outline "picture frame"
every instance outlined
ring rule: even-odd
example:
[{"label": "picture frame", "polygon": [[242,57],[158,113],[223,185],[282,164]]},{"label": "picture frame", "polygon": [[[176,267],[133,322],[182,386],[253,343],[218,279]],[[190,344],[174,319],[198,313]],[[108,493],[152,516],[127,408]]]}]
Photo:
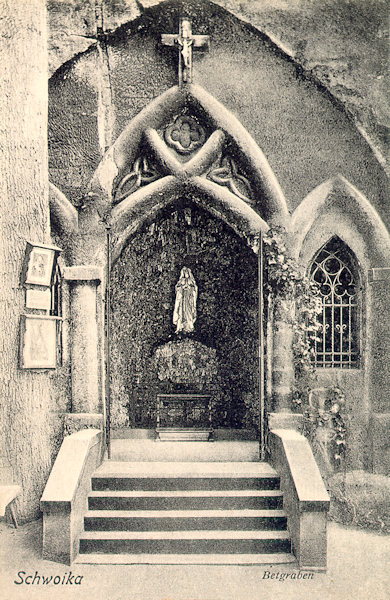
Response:
[{"label": "picture frame", "polygon": [[61,249],[54,246],[50,246],[41,244],[34,244],[30,242],[27,242],[25,261],[23,272],[24,284],[37,285],[48,287],[52,284],[55,260],[61,251]]},{"label": "picture frame", "polygon": [[25,305],[26,309],[37,310],[43,310],[49,312],[51,308],[52,298],[51,289],[47,287],[48,288],[43,289],[37,288],[26,288]]},{"label": "picture frame", "polygon": [[20,339],[20,368],[25,369],[55,369],[57,366],[57,327],[58,317],[32,314],[26,314],[21,316]]}]

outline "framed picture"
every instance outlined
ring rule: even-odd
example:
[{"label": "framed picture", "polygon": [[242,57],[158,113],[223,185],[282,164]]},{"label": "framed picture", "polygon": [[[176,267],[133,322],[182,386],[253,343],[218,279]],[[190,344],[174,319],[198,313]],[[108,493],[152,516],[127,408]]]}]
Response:
[{"label": "framed picture", "polygon": [[26,257],[24,269],[25,280],[24,283],[45,286],[50,286],[52,282],[54,261],[61,250],[58,248],[51,246],[33,244],[27,241]]},{"label": "framed picture", "polygon": [[22,315],[21,320],[20,343],[20,367],[26,369],[54,369],[57,365],[57,350],[56,346],[57,336],[57,326],[58,318],[38,315]]},{"label": "framed picture", "polygon": [[26,298],[25,305],[27,309],[33,309],[44,310],[50,312],[52,299],[51,289],[49,288],[42,289],[38,288],[34,289],[30,288],[26,290]]}]

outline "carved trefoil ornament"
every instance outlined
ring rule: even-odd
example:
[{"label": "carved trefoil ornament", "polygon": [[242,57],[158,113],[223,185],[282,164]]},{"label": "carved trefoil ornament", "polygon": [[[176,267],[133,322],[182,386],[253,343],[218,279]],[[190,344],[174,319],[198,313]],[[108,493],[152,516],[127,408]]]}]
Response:
[{"label": "carved trefoil ornament", "polygon": [[165,130],[164,137],[167,144],[181,154],[190,154],[199,148],[204,144],[206,137],[205,129],[201,126],[195,118],[186,115],[182,115],[175,118],[174,122],[169,125]]},{"label": "carved trefoil ornament", "polygon": [[132,193],[144,185],[147,185],[158,179],[162,176],[157,167],[150,159],[145,156],[139,156],[135,161],[133,166],[131,172],[124,176],[117,187],[114,199],[114,204],[118,204]]},{"label": "carved trefoil ornament", "polygon": [[250,184],[247,178],[240,173],[236,164],[232,157],[226,155],[221,158],[219,166],[213,168],[207,175],[208,179],[220,185],[225,186],[234,194],[249,204],[253,204],[254,202]]}]

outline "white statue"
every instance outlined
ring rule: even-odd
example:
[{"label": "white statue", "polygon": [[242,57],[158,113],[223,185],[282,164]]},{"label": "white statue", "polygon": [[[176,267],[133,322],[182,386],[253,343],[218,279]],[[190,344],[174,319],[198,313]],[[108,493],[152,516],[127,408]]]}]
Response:
[{"label": "white statue", "polygon": [[188,333],[193,332],[196,319],[196,307],[198,291],[197,285],[191,271],[188,267],[183,267],[181,271],[179,279],[175,287],[176,295],[173,317],[173,324],[176,325],[176,334],[181,332]]}]

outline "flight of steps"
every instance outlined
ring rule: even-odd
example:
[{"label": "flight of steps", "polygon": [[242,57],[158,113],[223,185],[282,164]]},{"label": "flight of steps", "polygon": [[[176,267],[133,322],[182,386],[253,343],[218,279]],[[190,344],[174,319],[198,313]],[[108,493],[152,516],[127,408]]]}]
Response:
[{"label": "flight of steps", "polygon": [[265,564],[295,562],[290,550],[290,542],[278,475],[267,463],[255,462],[125,462],[105,461],[94,474],[88,500],[88,510],[84,519],[84,531],[80,538],[78,563],[143,564]]}]

